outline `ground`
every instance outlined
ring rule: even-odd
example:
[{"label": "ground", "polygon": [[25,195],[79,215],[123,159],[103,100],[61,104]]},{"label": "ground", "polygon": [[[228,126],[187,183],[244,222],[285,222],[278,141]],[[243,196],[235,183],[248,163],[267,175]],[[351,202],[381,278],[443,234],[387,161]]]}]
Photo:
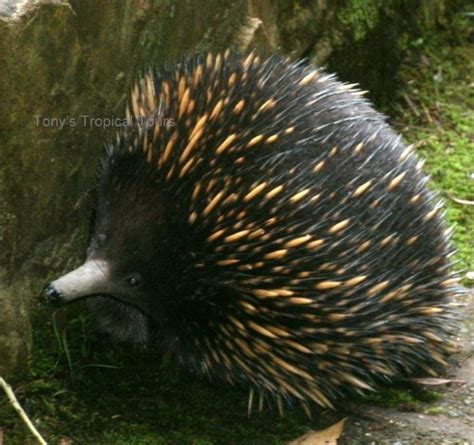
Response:
[{"label": "ground", "polygon": [[[460,351],[444,377],[453,381],[445,385],[421,388],[408,382],[386,389],[366,400],[352,401],[343,412],[314,412],[314,420],[308,420],[300,410],[288,410],[282,419],[276,411],[266,408],[249,419],[246,414],[247,394],[240,390],[198,381],[172,365],[167,358],[151,352],[136,351],[98,341],[82,308],[56,312],[53,320],[49,310],[39,305],[36,311],[34,350],[30,370],[26,374],[9,379],[18,397],[38,428],[52,445],[68,437],[74,444],[119,445],[184,444],[204,445],[219,444],[284,444],[311,429],[321,429],[347,416],[340,444],[474,444],[474,358],[472,354],[474,335],[474,297],[473,293],[459,301],[465,320],[459,337]],[[392,103],[382,106],[392,123],[427,161],[425,169],[432,177],[432,185],[446,201],[448,222],[455,225],[454,240],[464,285],[469,286],[468,272],[474,270],[472,243],[474,228],[473,190],[474,186],[474,103],[473,96],[474,48],[459,36],[448,36],[442,45],[435,42],[415,42],[407,53],[401,76],[404,88],[397,92]],[[19,445],[35,443],[6,400],[0,396],[0,443]]]}]

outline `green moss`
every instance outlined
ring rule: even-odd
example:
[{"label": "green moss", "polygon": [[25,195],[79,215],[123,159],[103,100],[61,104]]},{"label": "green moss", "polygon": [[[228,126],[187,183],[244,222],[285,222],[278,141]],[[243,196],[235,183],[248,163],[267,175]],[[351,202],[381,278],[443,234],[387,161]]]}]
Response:
[{"label": "green moss", "polygon": [[442,398],[442,394],[436,391],[428,390],[418,386],[396,385],[395,386],[382,388],[378,392],[370,394],[363,399],[360,403],[370,403],[379,406],[393,408],[397,408],[406,411],[426,412],[427,408],[425,404],[434,402]]},{"label": "green moss", "polygon": [[447,414],[447,410],[445,407],[439,406],[432,406],[423,410],[423,413],[429,415]]},{"label": "green moss", "polygon": [[365,400],[370,403],[385,407],[399,407],[404,409],[417,410],[420,404],[420,402],[413,393],[412,391],[405,388],[385,388],[376,393],[368,395]]},{"label": "green moss", "polygon": [[380,8],[384,3],[380,0],[346,0],[344,7],[336,10],[337,20],[339,23],[338,29],[345,35],[345,39],[349,38],[350,41],[357,42],[362,40],[377,26],[380,15]]},{"label": "green moss", "polygon": [[[402,127],[403,135],[407,141],[416,145],[421,156],[426,159],[425,171],[431,175],[431,187],[439,192],[446,203],[447,219],[448,224],[454,227],[453,242],[458,251],[457,258],[460,262],[458,268],[471,271],[474,264],[474,255],[472,242],[474,230],[474,207],[458,200],[473,201],[474,144],[471,137],[474,132],[474,123],[473,100],[468,73],[474,70],[474,49],[470,47],[446,47],[436,50],[425,47],[422,59],[417,52],[413,54],[411,60],[402,73],[403,78],[408,87],[400,98],[406,104],[402,112],[388,111]],[[407,105],[407,96],[411,106]]]}]

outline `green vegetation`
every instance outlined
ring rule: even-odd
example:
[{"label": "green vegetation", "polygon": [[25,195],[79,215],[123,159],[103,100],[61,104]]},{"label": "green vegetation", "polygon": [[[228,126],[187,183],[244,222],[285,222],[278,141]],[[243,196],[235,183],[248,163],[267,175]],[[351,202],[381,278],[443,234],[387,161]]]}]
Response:
[{"label": "green vegetation", "polygon": [[474,48],[470,46],[446,46],[436,49],[424,49],[412,52],[406,66],[402,71],[402,77],[405,88],[400,92],[394,107],[386,112],[394,118],[394,124],[408,142],[415,144],[419,153],[426,161],[424,169],[431,177],[431,187],[439,192],[446,203],[447,217],[448,224],[454,226],[453,241],[458,251],[459,269],[472,270],[474,266],[473,236],[474,232],[474,207],[472,203],[474,199],[474,94],[472,74],[474,70]]},{"label": "green vegetation", "polygon": [[380,17],[379,8],[384,3],[380,0],[348,0],[344,8],[341,8],[337,13],[337,21],[344,26],[339,28],[344,31],[344,33],[352,36],[355,42],[363,40],[366,36],[369,33],[375,28]]},{"label": "green vegetation", "polygon": [[[39,429],[53,445],[62,436],[72,439],[74,444],[121,445],[192,444],[197,445],[224,444],[282,444],[308,430],[328,425],[342,416],[331,413],[318,413],[316,421],[310,422],[298,408],[284,418],[279,417],[276,410],[267,408],[247,419],[247,397],[244,391],[224,385],[212,385],[198,380],[171,364],[168,358],[155,353],[110,345],[94,336],[90,321],[84,317],[84,306],[56,312],[54,323],[48,310],[39,306],[35,311],[34,351],[29,372],[11,381],[19,398]],[[446,200],[448,222],[455,225],[454,242],[459,252],[460,267],[472,270],[473,262],[471,241],[474,230],[474,208],[457,200],[473,200],[474,148],[472,138],[474,127],[472,79],[467,78],[474,68],[474,49],[455,42],[443,47],[432,41],[429,47],[423,42],[418,42],[406,56],[406,62],[401,74],[405,86],[386,113],[392,117],[392,122],[427,160],[426,171],[432,175],[433,185]],[[396,407],[408,404],[415,409],[436,415],[437,407],[425,408],[426,398],[407,389],[388,389],[370,398],[370,403]],[[34,442],[4,397],[0,397],[0,423],[7,445],[23,445]]]}]

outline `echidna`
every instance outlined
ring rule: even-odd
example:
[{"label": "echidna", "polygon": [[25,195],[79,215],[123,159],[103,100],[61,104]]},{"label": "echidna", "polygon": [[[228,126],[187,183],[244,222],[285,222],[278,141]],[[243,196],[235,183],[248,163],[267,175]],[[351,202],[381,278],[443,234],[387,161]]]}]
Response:
[{"label": "echidna", "polygon": [[246,385],[266,399],[315,403],[328,408],[340,397],[373,389],[378,384],[416,373],[436,374],[454,347],[450,338],[456,317],[450,306],[451,295],[460,291],[454,274],[449,271],[452,251],[437,196],[427,189],[419,158],[400,139],[357,90],[316,68],[275,57],[265,59],[254,53],[243,55],[229,53],[188,57],[176,65],[145,74],[132,90],[128,118],[131,125],[119,131],[116,141],[108,146],[99,183],[94,232],[84,265],[48,285],[43,292],[50,302],[60,303],[88,297],[102,329],[121,340],[144,342],[157,339],[184,365],[211,378]]}]

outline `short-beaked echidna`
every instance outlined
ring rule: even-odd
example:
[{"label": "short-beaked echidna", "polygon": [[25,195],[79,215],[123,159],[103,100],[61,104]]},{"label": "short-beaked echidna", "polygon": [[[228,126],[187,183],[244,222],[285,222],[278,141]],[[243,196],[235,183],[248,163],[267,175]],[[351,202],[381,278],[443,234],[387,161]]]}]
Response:
[{"label": "short-beaked echidna", "polygon": [[254,53],[243,55],[229,53],[190,57],[170,67],[144,74],[131,93],[128,121],[133,124],[120,131],[115,142],[108,147],[99,183],[95,226],[85,264],[48,285],[43,292],[51,302],[66,302],[88,296],[102,328],[119,339],[141,342],[157,339],[184,365],[211,378],[245,385],[276,401],[311,401],[328,408],[340,397],[373,389],[375,385],[419,372],[433,374],[445,364],[446,355],[454,348],[450,337],[455,317],[449,301],[459,290],[455,276],[449,271],[452,252],[437,196],[427,189],[419,158],[400,139],[357,90],[316,68],[274,57],[265,60]]}]

